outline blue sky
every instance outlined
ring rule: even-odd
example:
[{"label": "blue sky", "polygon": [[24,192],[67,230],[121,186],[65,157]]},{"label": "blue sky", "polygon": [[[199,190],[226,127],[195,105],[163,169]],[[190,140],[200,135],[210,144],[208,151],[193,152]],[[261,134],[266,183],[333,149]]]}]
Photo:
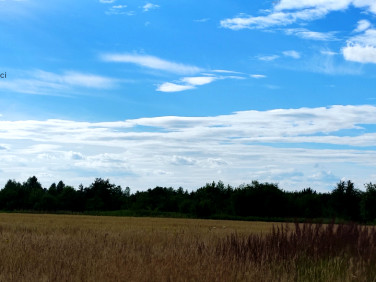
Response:
[{"label": "blue sky", "polygon": [[109,178],[113,182],[136,191],[159,185],[194,189],[214,180],[237,185],[255,180],[279,183],[282,189],[298,190],[308,187],[321,191],[330,191],[339,180],[352,179],[361,190],[364,183],[376,182],[376,5],[375,0],[194,1],[71,0],[40,1],[30,0],[1,0],[0,5],[0,73],[6,73],[8,78],[0,79],[0,186],[10,179],[22,181],[35,174],[45,187],[61,179],[70,185],[89,184],[97,177]]}]

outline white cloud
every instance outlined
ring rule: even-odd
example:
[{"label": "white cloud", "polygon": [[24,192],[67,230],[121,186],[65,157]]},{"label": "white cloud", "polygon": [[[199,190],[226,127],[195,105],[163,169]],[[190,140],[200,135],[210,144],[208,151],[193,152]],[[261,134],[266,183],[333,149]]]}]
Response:
[{"label": "white cloud", "polygon": [[274,26],[285,26],[294,23],[298,21],[310,21],[324,17],[327,14],[327,10],[323,9],[307,9],[302,11],[292,12],[281,12],[277,11],[270,14],[266,16],[259,16],[255,17],[249,16],[240,16],[233,18],[222,20],[220,23],[222,27],[231,29],[235,30],[246,29],[261,29],[268,28]]},{"label": "white cloud", "polygon": [[179,156],[174,155],[172,158],[171,163],[175,165],[192,165],[196,164],[196,161],[192,158],[189,157]]},{"label": "white cloud", "polygon": [[113,6],[112,7],[112,8],[117,9],[123,9],[127,7],[127,5],[115,5]]},{"label": "white cloud", "polygon": [[157,91],[164,92],[179,92],[196,88],[196,86],[201,86],[207,84],[208,84],[214,81],[219,78],[212,76],[202,76],[198,77],[185,77],[181,79],[180,80],[179,84],[166,82],[158,86]]},{"label": "white cloud", "polygon": [[260,56],[256,57],[260,60],[265,61],[273,61],[279,58],[279,55],[271,55],[267,56]]},{"label": "white cloud", "polygon": [[351,4],[352,0],[302,0],[298,1],[294,0],[280,0],[274,7],[274,9],[278,11],[285,10],[301,9],[314,8],[318,8],[328,10],[342,10],[347,9],[350,4]]},{"label": "white cloud", "polygon": [[184,82],[190,85],[196,86],[208,84],[216,80],[218,78],[211,76],[202,76],[198,77],[185,77],[181,79]]},{"label": "white cloud", "polygon": [[90,88],[109,88],[113,86],[115,81],[115,80],[110,78],[97,75],[80,73],[78,72],[66,72],[65,74],[61,76],[56,79],[58,82],[63,83],[74,86],[78,86]]},{"label": "white cloud", "polygon": [[[300,53],[294,50],[287,50],[282,52],[282,55],[286,57],[290,57],[295,59],[299,59],[301,57]],[[259,60],[264,61],[270,62],[268,61],[273,61],[281,57],[278,55],[269,55],[267,56],[259,56],[255,57]]]},{"label": "white cloud", "polygon": [[369,29],[364,32],[364,33],[353,37],[348,40],[349,43],[360,44],[366,46],[376,46],[376,29]]},{"label": "white cloud", "polygon": [[320,53],[324,55],[330,56],[334,56],[339,54],[330,50],[321,50]]},{"label": "white cloud", "polygon": [[11,148],[9,146],[4,144],[0,144],[0,151],[3,150],[8,150]]},{"label": "white cloud", "polygon": [[[61,179],[68,181],[70,185],[90,184],[95,177],[109,178],[119,185],[142,189],[157,185],[191,188],[196,188],[217,176],[225,182],[236,185],[256,179],[270,182],[279,181],[282,188],[298,189],[296,185],[302,186],[315,184],[314,189],[324,189],[333,183],[334,176],[344,177],[360,181],[360,185],[372,180],[369,175],[374,175],[376,152],[372,147],[376,146],[376,133],[366,126],[376,124],[376,106],[338,106],[314,108],[286,109],[279,109],[264,111],[242,111],[231,114],[205,117],[166,116],[109,122],[83,122],[64,120],[24,120],[14,121],[0,120],[0,141],[7,150],[2,150],[0,166],[0,178],[4,181],[9,178],[23,181],[32,175],[41,176],[41,182],[50,183]],[[315,144],[316,149],[309,149],[304,144]],[[340,134],[342,129],[352,133],[346,136]],[[335,145],[349,146],[346,149],[336,148]]]},{"label": "white cloud", "polygon": [[157,87],[157,91],[162,92],[179,92],[192,89],[196,88],[192,85],[184,85],[167,82],[162,84]]},{"label": "white cloud", "polygon": [[319,181],[336,182],[341,178],[339,177],[334,175],[332,171],[328,170],[330,171],[321,171],[317,172],[312,175],[308,176],[309,179],[313,181]]},{"label": "white cloud", "polygon": [[[164,92],[179,92],[196,88],[196,86],[200,86],[214,82],[215,80],[224,79],[245,79],[243,73],[229,70],[215,70],[204,72],[204,70],[198,67],[190,65],[186,65],[165,60],[159,58],[154,56],[142,55],[118,54],[105,54],[101,56],[103,61],[109,62],[132,63],[144,67],[179,74],[195,74],[201,72],[201,76],[189,76],[181,78],[177,81],[163,83],[157,86],[157,91]],[[240,74],[237,76],[233,76],[229,74]]]},{"label": "white cloud", "polygon": [[300,53],[294,50],[290,50],[282,52],[284,56],[290,57],[295,59],[299,59],[301,57]]},{"label": "white cloud", "polygon": [[[242,15],[232,18],[225,19],[220,21],[220,25],[225,28],[236,30],[245,29],[263,29],[275,26],[284,26],[299,22],[305,22],[319,19],[325,17],[329,12],[336,11],[345,10],[352,5],[355,7],[364,9],[369,12],[376,14],[376,2],[373,0],[302,0],[298,1],[294,0],[281,0],[276,4],[275,4],[272,10],[267,10],[268,14],[265,16],[248,16]],[[317,34],[302,33],[301,35],[313,38],[319,38]]]},{"label": "white cloud", "polygon": [[320,50],[320,54],[315,54],[311,56],[305,61],[303,66],[305,70],[312,72],[321,73],[331,75],[361,75],[363,71],[362,66],[342,60],[341,58],[336,56],[340,54],[329,50]]},{"label": "white cloud", "polygon": [[342,49],[342,51],[343,55],[346,60],[355,62],[364,63],[375,63],[376,65],[376,47],[372,46],[364,46],[357,44],[353,45],[348,45]]},{"label": "white cloud", "polygon": [[114,5],[105,12],[106,15],[124,15],[131,16],[135,15],[135,12],[133,11],[124,10],[127,8],[127,5]]},{"label": "white cloud", "polygon": [[342,49],[342,53],[345,59],[349,61],[357,62],[362,63],[376,63],[376,29],[367,29],[363,34],[355,36],[351,38],[347,41],[347,46]]},{"label": "white cloud", "polygon": [[160,6],[155,4],[149,3],[148,3],[144,5],[143,8],[144,11],[147,12],[152,9],[155,9],[160,7]]},{"label": "white cloud", "polygon": [[357,28],[353,31],[358,32],[362,32],[366,30],[371,27],[371,23],[367,20],[360,20],[359,19],[358,24]]},{"label": "white cloud", "polygon": [[16,78],[8,80],[0,84],[0,89],[4,89],[15,92],[31,94],[50,95],[57,95],[70,94],[72,90],[79,88],[98,89],[106,89],[115,87],[118,82],[116,79],[98,75],[73,71],[67,71],[62,74],[58,74],[41,70],[33,70],[24,72],[20,71],[20,76]]},{"label": "white cloud", "polygon": [[81,153],[77,152],[70,151],[66,153],[68,159],[77,160],[83,160],[84,158],[84,157]]},{"label": "white cloud", "polygon": [[355,7],[364,8],[365,8],[370,12],[376,14],[376,2],[373,0],[353,0],[352,2]]},{"label": "white cloud", "polygon": [[251,74],[250,77],[257,79],[266,78],[266,75],[256,74]]},{"label": "white cloud", "polygon": [[290,35],[294,35],[304,39],[316,40],[321,41],[330,41],[337,40],[335,36],[335,32],[321,32],[311,31],[307,29],[303,28],[295,28],[293,29],[286,29],[284,30],[286,34]]},{"label": "white cloud", "polygon": [[158,58],[159,57],[145,55],[123,54],[102,54],[102,59],[107,62],[130,63],[138,65],[143,67],[165,71],[174,73],[183,74],[193,74],[202,71],[202,69],[198,67],[194,66],[177,63]]},{"label": "white cloud", "polygon": [[175,83],[169,83],[171,82],[164,83],[158,86],[157,91],[166,92],[177,92],[194,89],[198,86],[209,84],[217,80],[228,79],[245,79],[245,76],[239,76],[227,75],[234,73],[230,71],[218,71],[212,71],[222,73],[222,75],[216,75],[212,73],[208,73],[204,74],[206,76],[184,77]]},{"label": "white cloud", "polygon": [[203,18],[201,19],[197,19],[193,21],[195,22],[203,23],[211,20],[210,19],[210,18]]},{"label": "white cloud", "polygon": [[231,74],[243,74],[245,73],[229,70],[224,70],[218,69],[216,70],[212,70],[212,72],[216,73]]},{"label": "white cloud", "polygon": [[117,0],[99,0],[100,3],[113,3]]},{"label": "white cloud", "polygon": [[336,11],[343,10],[347,9],[351,5],[358,8],[365,8],[368,12],[376,13],[376,2],[373,0],[302,0],[298,1],[292,0],[280,0],[273,8],[278,11],[283,10],[303,9],[310,8],[315,8],[324,9],[330,11]]}]

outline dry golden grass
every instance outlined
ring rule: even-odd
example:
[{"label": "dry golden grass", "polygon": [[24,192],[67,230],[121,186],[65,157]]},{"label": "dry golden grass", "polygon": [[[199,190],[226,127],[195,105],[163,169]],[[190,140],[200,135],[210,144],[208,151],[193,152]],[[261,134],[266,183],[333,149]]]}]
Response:
[{"label": "dry golden grass", "polygon": [[[238,246],[243,246],[252,234],[270,234],[273,223],[176,219],[110,217],[16,214],[0,214],[0,281],[308,281],[362,281],[360,265],[355,262],[337,257],[327,260],[307,264],[304,260],[270,261],[266,263],[239,258]],[[253,247],[246,252],[246,257],[252,257]]]},{"label": "dry golden grass", "polygon": [[138,218],[55,215],[11,214],[0,214],[0,281],[188,281],[224,281],[237,280],[243,278],[243,269],[239,269],[234,263],[219,260],[216,256],[213,249],[207,248],[226,236],[235,232],[239,234],[260,233],[269,233],[272,223],[179,219]]}]

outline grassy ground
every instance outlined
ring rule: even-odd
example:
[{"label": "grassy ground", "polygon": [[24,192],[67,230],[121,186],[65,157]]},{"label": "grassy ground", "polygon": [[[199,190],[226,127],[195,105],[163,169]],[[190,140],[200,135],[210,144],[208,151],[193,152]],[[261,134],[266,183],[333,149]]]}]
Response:
[{"label": "grassy ground", "polygon": [[[328,231],[325,226],[316,230],[312,225],[304,229],[297,225],[298,231],[290,224],[291,230],[272,230],[272,223],[177,219],[140,218],[18,214],[0,214],[0,281],[370,281],[375,276],[373,254],[376,237],[365,236],[374,233],[344,230],[340,235],[337,231]],[[350,240],[355,247],[362,243],[370,252],[358,254],[350,250],[345,243]],[[336,243],[337,249],[333,249],[330,244],[339,242],[337,235],[346,239],[342,245]],[[332,252],[325,252],[327,246]]]}]

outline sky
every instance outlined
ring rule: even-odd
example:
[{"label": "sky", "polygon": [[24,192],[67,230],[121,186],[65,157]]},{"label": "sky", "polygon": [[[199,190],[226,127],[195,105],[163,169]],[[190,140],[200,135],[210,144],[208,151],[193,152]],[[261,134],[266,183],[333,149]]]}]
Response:
[{"label": "sky", "polygon": [[330,192],[340,180],[352,180],[358,189],[364,189],[364,183],[376,182],[376,3],[372,0],[286,0],[275,1],[205,0],[152,1],[127,0],[0,0],[0,75],[0,120],[0,188],[11,178],[21,182],[35,174],[44,187],[60,180],[71,186],[89,185],[99,176],[123,187],[129,186],[132,192],[162,186],[194,190],[212,181],[220,181],[235,186],[255,180],[276,183],[284,190],[293,191],[309,187],[321,192]]}]

